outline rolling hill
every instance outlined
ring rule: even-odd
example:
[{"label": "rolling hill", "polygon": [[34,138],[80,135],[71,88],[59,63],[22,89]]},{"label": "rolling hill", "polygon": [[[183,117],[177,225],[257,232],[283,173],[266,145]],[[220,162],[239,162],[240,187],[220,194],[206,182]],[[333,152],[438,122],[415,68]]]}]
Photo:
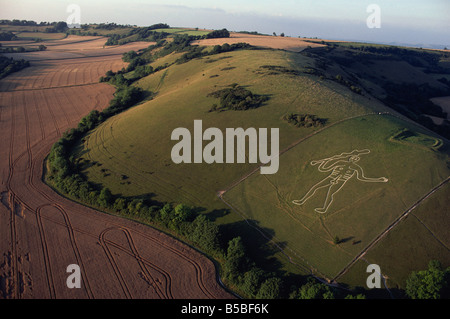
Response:
[{"label": "rolling hill", "polygon": [[[300,50],[287,50],[251,47],[212,55],[202,55],[180,62],[183,52],[170,53],[149,63],[156,71],[132,83],[151,97],[134,107],[110,118],[88,133],[73,151],[74,162],[83,166],[82,173],[93,183],[109,189],[113,195],[146,200],[150,202],[184,204],[195,207],[220,227],[227,238],[241,236],[249,248],[247,253],[263,268],[285,274],[313,275],[346,286],[365,286],[365,265],[375,263],[381,266],[386,288],[403,288],[408,273],[424,267],[430,259],[438,259],[446,266],[450,265],[450,243],[448,211],[448,178],[450,174],[448,121],[441,125],[429,121],[426,115],[444,118],[446,112],[428,100],[432,97],[450,95],[449,80],[450,72],[445,63],[449,53],[383,46],[325,42]],[[194,132],[194,120],[202,120],[203,128],[219,128],[223,133],[228,128],[279,128],[279,171],[273,175],[261,175],[258,170],[259,164],[175,164],[170,157],[175,141],[170,140],[173,130],[182,127]],[[265,98],[263,104],[245,110],[217,109],[220,99],[211,94],[231,87],[238,87]],[[225,39],[215,39],[214,46],[228,43]]]}]

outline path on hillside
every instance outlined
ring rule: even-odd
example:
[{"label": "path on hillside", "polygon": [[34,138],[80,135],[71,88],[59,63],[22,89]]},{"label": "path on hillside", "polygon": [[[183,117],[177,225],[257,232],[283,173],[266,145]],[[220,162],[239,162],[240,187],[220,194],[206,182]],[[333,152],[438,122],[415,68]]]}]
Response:
[{"label": "path on hillside", "polygon": [[391,231],[403,220],[414,210],[423,202],[426,200],[437,191],[445,185],[450,181],[450,176],[445,179],[445,180],[435,187],[416,202],[396,219],[382,232],[376,237],[354,258],[333,278],[333,281],[336,281],[343,275],[359,260],[372,248]]}]

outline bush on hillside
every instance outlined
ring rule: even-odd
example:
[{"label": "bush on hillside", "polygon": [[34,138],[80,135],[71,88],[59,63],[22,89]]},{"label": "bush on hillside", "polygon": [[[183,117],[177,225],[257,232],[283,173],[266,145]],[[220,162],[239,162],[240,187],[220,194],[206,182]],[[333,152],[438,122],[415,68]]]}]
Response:
[{"label": "bush on hillside", "polygon": [[252,109],[260,107],[263,103],[269,99],[267,96],[258,95],[253,93],[249,90],[236,84],[232,84],[229,88],[227,88],[213,92],[207,95],[208,97],[212,97],[220,99],[219,105],[214,105],[210,110],[210,112],[214,111],[235,110],[245,110]]}]

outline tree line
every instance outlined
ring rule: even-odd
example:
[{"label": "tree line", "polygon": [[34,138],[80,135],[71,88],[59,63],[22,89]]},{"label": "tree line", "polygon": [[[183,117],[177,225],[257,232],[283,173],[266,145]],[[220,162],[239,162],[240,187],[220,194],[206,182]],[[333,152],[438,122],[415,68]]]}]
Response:
[{"label": "tree line", "polygon": [[0,79],[1,79],[14,72],[16,72],[30,66],[30,62],[23,59],[17,60],[3,56],[0,56]]},{"label": "tree line", "polygon": [[[133,50],[123,54],[122,60],[128,63],[128,66],[116,72],[110,71],[100,78],[100,82],[108,82],[117,86],[129,85],[134,82],[153,73],[157,72],[170,66],[168,63],[154,68],[149,64],[164,56],[176,52],[181,53],[185,53],[173,63],[178,64],[186,63],[193,59],[214,55],[221,53],[244,49],[255,49],[246,43],[239,43],[230,45],[226,43],[222,45],[216,45],[209,51],[200,46],[192,46],[190,43],[199,37],[185,34],[182,35],[175,35],[171,41],[159,40],[156,44],[151,45],[147,48],[140,51],[139,53]],[[254,96],[255,98],[262,99],[262,97]]]},{"label": "tree line", "polygon": [[7,46],[5,47],[0,44],[0,53],[16,53],[29,52],[44,51],[48,48],[44,45],[42,45],[42,44],[36,47],[32,47],[14,46]]},{"label": "tree line", "polygon": [[[431,102],[431,98],[450,95],[450,81],[446,80],[446,75],[450,74],[450,69],[441,61],[449,58],[450,54],[443,52],[392,46],[360,45],[354,45],[346,46],[335,43],[326,43],[327,47],[305,50],[301,54],[314,58],[315,65],[321,70],[320,80],[326,79],[334,81],[347,87],[358,95],[364,92],[375,92],[368,86],[365,91],[364,85],[357,75],[359,67],[358,63],[371,66],[375,61],[400,61],[405,62],[425,73],[435,75],[437,79],[443,86],[433,86],[426,82],[422,83],[410,81],[406,82],[393,81],[390,74],[372,74],[369,80],[384,90],[382,94],[372,93],[386,105],[431,130],[447,138],[450,138],[450,121],[444,120],[442,124],[436,124],[427,115],[435,116],[445,119],[446,114],[441,107]],[[343,74],[334,74],[329,67],[335,64],[342,68]],[[330,71],[326,72],[328,67]]]},{"label": "tree line", "polygon": [[14,33],[10,31],[5,31],[7,32],[0,32],[0,41],[13,41],[18,39],[18,38]]},{"label": "tree line", "polygon": [[5,19],[1,19],[0,21],[0,25],[4,25],[21,26],[54,26],[58,24],[60,22],[47,22],[43,21],[39,23],[36,22],[31,20],[21,20],[15,19],[11,20]]}]

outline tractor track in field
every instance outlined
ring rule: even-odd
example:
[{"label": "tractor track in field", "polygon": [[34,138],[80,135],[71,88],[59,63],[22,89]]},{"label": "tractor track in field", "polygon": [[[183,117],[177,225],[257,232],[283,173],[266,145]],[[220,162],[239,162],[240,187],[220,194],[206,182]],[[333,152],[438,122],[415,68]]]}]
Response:
[{"label": "tractor track in field", "polygon": [[[109,66],[117,69],[123,64],[120,54],[108,55],[104,63],[97,63],[103,57],[72,59],[63,59],[52,62],[52,75],[45,71],[47,59],[30,70],[21,71],[8,77],[0,92],[0,119],[5,137],[0,143],[5,155],[0,161],[2,171],[0,219],[0,233],[5,240],[0,241],[0,248],[5,262],[0,265],[0,298],[18,299],[41,298],[45,299],[74,298],[149,298],[165,299],[180,298],[233,298],[216,280],[216,270],[213,263],[196,250],[154,229],[128,220],[102,213],[69,200],[59,195],[43,182],[44,160],[54,142],[69,128],[90,110],[104,108],[112,97],[113,87],[92,81],[99,74],[104,74]],[[64,281],[68,275],[64,272],[69,263],[80,265],[82,289],[69,290]],[[125,267],[122,261],[131,259],[133,263]],[[83,68],[74,70],[81,63]]]},{"label": "tractor track in field", "polygon": [[[135,245],[132,237],[128,229],[120,227],[114,227],[112,228],[106,229],[99,235],[99,241],[108,256],[111,264],[114,269],[123,289],[129,293],[126,285],[126,281],[124,280],[116,261],[108,246],[112,246],[124,252],[135,259],[141,270],[144,278],[149,284],[160,299],[172,299],[173,297],[171,291],[171,283],[172,279],[169,273],[147,260],[141,257]],[[123,246],[105,238],[107,233],[116,230],[121,232],[125,235],[129,246],[128,249]],[[149,267],[153,270],[151,271],[157,272],[165,278],[164,282],[155,279],[147,267]]]}]

